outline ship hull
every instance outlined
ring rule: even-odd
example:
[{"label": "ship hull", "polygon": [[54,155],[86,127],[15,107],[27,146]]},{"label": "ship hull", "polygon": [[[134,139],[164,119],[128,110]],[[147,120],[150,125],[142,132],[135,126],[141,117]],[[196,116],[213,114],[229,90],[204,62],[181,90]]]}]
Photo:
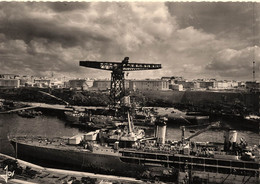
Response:
[{"label": "ship hull", "polygon": [[[105,174],[110,174],[124,176],[147,179],[153,179],[158,178],[163,180],[174,181],[179,180],[179,181],[187,179],[185,169],[193,173],[197,172],[193,179],[198,179],[210,181],[215,181],[221,183],[228,183],[232,184],[239,183],[246,180],[248,184],[253,184],[259,182],[259,172],[260,172],[258,163],[232,160],[224,160],[205,157],[199,157],[177,154],[172,155],[162,154],[164,155],[147,153],[138,158],[134,156],[143,153],[141,152],[137,153],[133,150],[126,150],[120,155],[121,150],[118,152],[112,149],[104,150],[103,154],[91,152],[92,151],[73,148],[69,149],[53,148],[43,146],[31,145],[29,141],[22,143],[11,140],[11,143],[16,150],[18,158],[47,167],[64,168],[62,169],[77,170]],[[183,176],[177,174],[185,171],[185,176]],[[197,174],[202,172],[207,174]],[[212,174],[212,178],[208,177]]]},{"label": "ship hull", "polygon": [[126,163],[121,160],[119,156],[112,155],[98,154],[87,151],[66,150],[62,150],[53,148],[49,148],[34,146],[13,141],[10,142],[16,151],[17,149],[17,158],[28,161],[37,164],[48,167],[52,167],[65,169],[85,171],[104,174],[111,174],[132,177],[138,178],[142,178],[145,173],[150,172],[154,170],[158,173],[158,171],[163,174],[164,167],[159,167],[149,166],[137,164]]},{"label": "ship hull", "polygon": [[65,112],[64,115],[65,113],[65,117],[67,121],[72,122],[79,122],[80,120],[80,116],[75,115],[74,116],[72,112]]}]

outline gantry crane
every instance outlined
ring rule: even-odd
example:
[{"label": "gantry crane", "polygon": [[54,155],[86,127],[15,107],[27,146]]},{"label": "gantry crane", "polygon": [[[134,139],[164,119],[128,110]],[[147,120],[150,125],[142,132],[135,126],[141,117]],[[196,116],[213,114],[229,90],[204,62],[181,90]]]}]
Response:
[{"label": "gantry crane", "polygon": [[117,62],[97,61],[80,61],[80,66],[104,70],[107,70],[112,71],[111,76],[110,97],[111,97],[113,101],[113,105],[116,105],[119,101],[120,103],[121,98],[125,96],[125,84],[124,79],[125,79],[124,75],[124,71],[129,71],[148,70],[159,69],[161,68],[161,64],[153,64],[133,63],[129,63],[129,57],[125,57],[123,61],[121,62]]}]

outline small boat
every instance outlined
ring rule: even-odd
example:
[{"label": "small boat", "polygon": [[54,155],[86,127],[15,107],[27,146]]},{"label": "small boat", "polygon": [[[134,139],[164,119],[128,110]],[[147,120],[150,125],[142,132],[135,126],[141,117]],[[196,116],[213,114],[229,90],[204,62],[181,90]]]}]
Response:
[{"label": "small boat", "polygon": [[88,116],[86,113],[82,112],[79,112],[81,111],[75,109],[74,107],[73,110],[74,111],[66,111],[64,112],[66,120],[70,122],[75,123],[83,122]]},{"label": "small boat", "polygon": [[251,120],[256,120],[260,121],[260,116],[254,115],[249,115],[244,117],[246,118],[244,119]]},{"label": "small boat", "polygon": [[34,114],[33,111],[25,110],[20,110],[22,111],[18,111],[17,114],[22,117],[27,118],[35,118],[36,114],[35,116],[35,112]]}]

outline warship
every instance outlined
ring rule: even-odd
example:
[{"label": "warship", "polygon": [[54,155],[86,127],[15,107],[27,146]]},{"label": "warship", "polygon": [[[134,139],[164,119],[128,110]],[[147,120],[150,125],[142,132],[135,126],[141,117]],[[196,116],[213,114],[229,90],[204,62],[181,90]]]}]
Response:
[{"label": "warship", "polygon": [[42,112],[41,111],[27,110],[21,110],[17,112],[18,115],[25,118],[35,118],[37,116],[42,115]]},{"label": "warship", "polygon": [[236,131],[230,131],[225,134],[225,140],[223,144],[204,142],[192,142],[190,139],[216,125],[216,123],[212,124],[205,129],[200,131],[195,135],[186,138],[182,135],[182,140],[176,141],[165,140],[167,117],[157,117],[155,124],[155,135],[152,137],[146,137],[143,130],[134,127],[128,114],[128,126],[123,128],[111,129],[102,129],[83,134],[76,135],[69,138],[17,137],[9,137],[10,141],[16,151],[16,154],[18,158],[37,163],[37,161],[47,164],[52,164],[65,168],[102,173],[128,176],[145,179],[151,179],[171,181],[182,181],[187,180],[191,181],[206,180],[209,182],[224,183],[237,183],[243,181],[246,183],[259,183],[259,155],[256,148],[249,147],[243,139],[238,144]]}]

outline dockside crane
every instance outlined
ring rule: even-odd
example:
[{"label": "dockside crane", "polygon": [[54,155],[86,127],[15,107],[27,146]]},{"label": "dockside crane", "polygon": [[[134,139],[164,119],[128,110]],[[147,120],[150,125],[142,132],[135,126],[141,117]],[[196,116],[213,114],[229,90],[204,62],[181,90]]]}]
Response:
[{"label": "dockside crane", "polygon": [[220,122],[219,121],[215,122],[207,124],[208,126],[205,128],[200,130],[187,138],[185,138],[185,128],[190,127],[198,127],[202,125],[197,125],[185,126],[181,126],[180,128],[182,131],[181,142],[184,143],[186,141],[188,141],[194,137],[195,137],[208,130],[213,127],[218,127],[220,126]]},{"label": "dockside crane", "polygon": [[41,93],[45,95],[49,96],[58,100],[66,104],[67,108],[68,107],[70,106],[69,102],[68,102],[64,100],[49,93],[42,91],[38,91]]},{"label": "dockside crane", "polygon": [[127,71],[151,70],[157,69],[161,69],[161,64],[154,64],[134,63],[129,63],[129,57],[125,57],[122,62],[117,62],[97,61],[80,61],[80,66],[92,68],[96,69],[112,71],[111,74],[110,96],[113,102],[112,106],[113,105],[116,106],[116,105],[125,95],[125,84],[124,80],[125,80],[124,72]]}]

